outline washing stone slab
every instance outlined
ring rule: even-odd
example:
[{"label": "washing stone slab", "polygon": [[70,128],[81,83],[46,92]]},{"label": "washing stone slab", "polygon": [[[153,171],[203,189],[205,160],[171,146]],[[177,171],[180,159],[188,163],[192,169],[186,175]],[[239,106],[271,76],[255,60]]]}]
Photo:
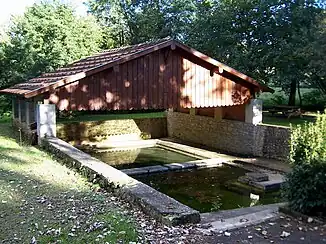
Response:
[{"label": "washing stone slab", "polygon": [[169,168],[162,166],[156,165],[158,166],[149,166],[137,168],[126,169],[120,170],[123,172],[128,175],[136,175],[147,174],[156,173],[165,172],[169,170]]},{"label": "washing stone slab", "polygon": [[279,174],[268,174],[269,181],[255,182],[251,182],[253,181],[248,182],[248,185],[267,191],[279,190],[284,182],[285,182],[285,178],[283,175]]},{"label": "washing stone slab", "polygon": [[165,167],[172,171],[177,170],[190,169],[195,168],[197,167],[195,163],[191,162],[187,162],[183,163],[177,163],[165,164],[164,167]]},{"label": "washing stone slab", "polygon": [[254,172],[248,172],[250,173],[246,173],[246,177],[251,181],[258,182],[268,181],[269,179],[268,174],[264,173]]},{"label": "washing stone slab", "polygon": [[222,164],[226,162],[226,159],[222,158],[214,158],[210,159],[206,159],[194,161],[194,162],[198,168],[203,168],[218,167],[224,165]]}]

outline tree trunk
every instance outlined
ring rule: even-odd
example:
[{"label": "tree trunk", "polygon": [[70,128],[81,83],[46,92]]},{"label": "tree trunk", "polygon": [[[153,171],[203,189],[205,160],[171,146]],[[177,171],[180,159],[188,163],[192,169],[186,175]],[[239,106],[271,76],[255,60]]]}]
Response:
[{"label": "tree trunk", "polygon": [[297,84],[298,93],[299,101],[299,105],[301,109],[302,106],[302,99],[300,87],[300,81],[298,81]]},{"label": "tree trunk", "polygon": [[290,92],[288,104],[290,106],[295,106],[296,90],[297,86],[297,82],[298,81],[294,80],[291,82],[290,91]]}]

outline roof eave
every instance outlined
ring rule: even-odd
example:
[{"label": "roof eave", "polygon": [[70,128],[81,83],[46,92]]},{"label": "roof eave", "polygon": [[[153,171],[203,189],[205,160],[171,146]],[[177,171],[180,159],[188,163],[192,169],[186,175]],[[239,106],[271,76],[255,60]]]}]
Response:
[{"label": "roof eave", "polygon": [[274,90],[265,85],[261,84],[252,78],[228,66],[204,54],[184,44],[177,41],[173,40],[174,44],[180,48],[201,59],[211,64],[216,67],[220,68],[237,77],[255,86],[260,91],[265,92],[269,92],[273,93],[275,91]]}]

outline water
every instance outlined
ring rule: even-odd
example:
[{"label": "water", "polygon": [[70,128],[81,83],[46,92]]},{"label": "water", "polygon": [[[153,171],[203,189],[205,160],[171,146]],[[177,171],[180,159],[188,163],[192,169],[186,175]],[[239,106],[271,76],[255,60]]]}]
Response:
[{"label": "water", "polygon": [[[225,183],[230,180],[236,180],[239,176],[243,176],[247,172],[244,169],[232,167],[224,166],[223,167],[182,171],[140,176],[136,177],[140,181],[171,197],[188,206],[201,212],[211,212],[220,210],[224,210],[266,204],[274,203],[278,202],[278,193],[270,193],[259,196],[260,200],[251,199],[249,193],[245,194],[240,194],[229,190],[225,187]],[[257,195],[252,195],[252,198],[257,198]]]},{"label": "water", "polygon": [[136,148],[132,149],[115,151],[99,152],[94,151],[89,153],[94,157],[106,163],[119,169],[123,169],[140,167],[149,166],[160,165],[172,163],[181,163],[196,160],[196,158],[179,153],[158,147],[150,147],[146,148]]}]

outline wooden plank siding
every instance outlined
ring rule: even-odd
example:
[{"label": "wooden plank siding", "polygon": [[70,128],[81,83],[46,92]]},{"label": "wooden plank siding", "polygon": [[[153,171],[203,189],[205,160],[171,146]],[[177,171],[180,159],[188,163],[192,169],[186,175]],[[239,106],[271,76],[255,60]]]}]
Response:
[{"label": "wooden plank siding", "polygon": [[172,50],[168,47],[153,52],[141,57],[134,59],[99,72],[67,85],[52,90],[49,95],[50,102],[56,104],[59,110],[99,110],[104,109],[111,110],[150,109],[185,108],[204,108],[222,106],[231,106],[243,104],[251,97],[250,89],[242,84],[238,84],[223,76],[223,74],[215,73],[211,76],[211,71],[197,63],[196,60],[189,60],[189,57],[185,58],[183,54],[177,50]]}]

